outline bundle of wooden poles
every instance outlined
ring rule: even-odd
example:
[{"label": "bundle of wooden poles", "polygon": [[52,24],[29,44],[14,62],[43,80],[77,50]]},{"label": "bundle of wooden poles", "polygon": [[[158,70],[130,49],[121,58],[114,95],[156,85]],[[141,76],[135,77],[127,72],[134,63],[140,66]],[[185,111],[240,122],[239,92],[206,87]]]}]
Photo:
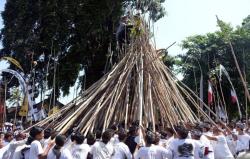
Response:
[{"label": "bundle of wooden poles", "polygon": [[44,120],[36,124],[37,125],[47,127],[52,127],[61,132],[61,133],[65,133],[73,127],[85,134],[93,131],[97,129],[102,130],[109,128],[112,124],[124,123],[127,129],[132,121],[139,121],[142,126],[147,126],[151,123],[153,126],[157,125],[161,125],[165,127],[173,127],[181,122],[188,123],[192,123],[199,122],[197,115],[198,110],[203,119],[210,119],[199,105],[194,95],[190,95],[189,90],[181,85],[172,74],[163,62],[156,50],[150,42],[150,33],[144,24],[140,24],[140,33],[132,38],[129,45],[124,50],[124,57],[113,68],[110,72],[105,75],[97,82],[89,88],[80,96],[60,110],[59,112],[48,117]]}]

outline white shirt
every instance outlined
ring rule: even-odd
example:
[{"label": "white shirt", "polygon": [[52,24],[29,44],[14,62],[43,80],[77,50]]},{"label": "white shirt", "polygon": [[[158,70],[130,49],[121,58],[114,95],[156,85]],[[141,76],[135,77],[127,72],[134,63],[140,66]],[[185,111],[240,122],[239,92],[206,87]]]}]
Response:
[{"label": "white shirt", "polygon": [[110,143],[114,145],[118,144],[119,142],[118,135],[117,134],[113,134],[115,135],[111,138]]},{"label": "white shirt", "polygon": [[172,137],[168,138],[166,147],[164,148],[169,149],[170,146],[174,140],[175,139],[174,136],[170,136]]},{"label": "white shirt", "polygon": [[23,146],[18,146],[15,151],[13,155],[13,159],[21,159],[22,157],[22,152],[21,151],[25,148],[29,148],[25,151],[24,152],[24,157],[25,159],[29,159],[30,145],[21,145]]},{"label": "white shirt", "polygon": [[9,145],[10,142],[3,140],[3,145],[5,146]]},{"label": "white shirt", "polygon": [[[61,151],[60,159],[72,159],[72,156],[69,150],[65,148],[61,148],[60,153]],[[56,159],[56,156],[54,152],[53,153],[53,148],[51,149],[50,150],[48,154],[47,159]]]},{"label": "white shirt", "polygon": [[237,142],[235,141],[234,140],[232,135],[231,134],[226,136],[227,143],[231,153],[234,155],[236,154],[237,150],[236,151],[237,146]]},{"label": "white shirt", "polygon": [[138,144],[136,145],[145,146],[145,144],[144,140],[142,136],[136,136],[134,139],[134,141]]},{"label": "white shirt", "polygon": [[114,159],[132,159],[132,155],[128,147],[125,143],[121,142],[119,142],[119,143],[115,145],[115,153],[113,157],[111,158]]},{"label": "white shirt", "polygon": [[216,136],[217,140],[214,145],[214,155],[215,159],[222,159],[229,158],[233,158],[233,156],[231,152],[230,151],[229,147],[228,147],[226,139],[224,135],[218,135],[220,136]]},{"label": "white shirt", "polygon": [[29,159],[38,159],[38,156],[44,153],[41,143],[38,141],[36,140],[32,142],[31,145],[29,155]]},{"label": "white shirt", "polygon": [[168,151],[162,147],[153,145],[149,147],[142,147],[140,148],[135,156],[135,159],[166,159],[169,155],[169,151]]},{"label": "white shirt", "polygon": [[5,151],[5,153],[3,155],[3,159],[12,159],[15,151],[18,146],[20,146],[24,145],[26,141],[25,140],[19,141],[14,141],[14,140],[10,142],[8,146],[9,147],[7,151]]},{"label": "white shirt", "polygon": [[244,148],[244,150],[248,150],[249,148],[250,136],[248,134],[244,134],[242,135],[238,135],[238,140],[243,144]]},{"label": "white shirt", "polygon": [[72,157],[74,159],[86,159],[88,154],[90,151],[90,146],[86,144],[83,144],[79,145],[75,144],[72,149],[71,151]]},{"label": "white shirt", "polygon": [[0,159],[2,159],[5,152],[8,150],[9,146],[4,146],[4,147],[0,149]]},{"label": "white shirt", "polygon": [[170,150],[171,150],[173,155],[173,159],[194,159],[195,150],[198,146],[195,140],[191,139],[174,139],[171,144],[170,146]]},{"label": "white shirt", "polygon": [[214,152],[213,147],[209,139],[204,135],[202,135],[200,139],[205,148],[206,149],[210,152],[207,154],[205,154],[204,159],[214,159]]},{"label": "white shirt", "polygon": [[48,144],[49,144],[50,138],[46,139],[44,139],[43,143],[43,147],[46,148],[47,148]]},{"label": "white shirt", "polygon": [[92,147],[90,152],[93,156],[93,159],[110,159],[114,154],[114,146],[113,148],[112,144],[109,143],[105,144],[102,142],[96,142]]},{"label": "white shirt", "polygon": [[75,143],[73,142],[69,139],[68,140],[64,145],[64,147],[71,151],[72,151],[73,146],[74,148]]},{"label": "white shirt", "polygon": [[194,151],[194,158],[197,159],[203,159],[204,157],[205,147],[201,140],[194,140],[196,145]]}]

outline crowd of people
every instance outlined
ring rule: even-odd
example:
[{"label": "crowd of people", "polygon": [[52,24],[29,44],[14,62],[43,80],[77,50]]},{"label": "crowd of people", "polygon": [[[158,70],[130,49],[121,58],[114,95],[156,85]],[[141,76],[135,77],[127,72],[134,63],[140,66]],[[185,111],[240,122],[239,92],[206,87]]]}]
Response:
[{"label": "crowd of people", "polygon": [[249,147],[250,143],[250,132],[248,128],[248,124],[241,122],[227,124],[217,123],[217,125],[206,122],[193,125],[189,124],[181,124],[172,128],[164,128],[157,125],[154,129],[152,125],[145,128],[139,126],[138,122],[134,122],[127,130],[122,125],[115,125],[104,131],[104,132],[97,130],[92,133],[89,133],[85,136],[74,129],[66,134],[62,134],[50,128],[43,129],[43,128],[36,126],[32,127],[28,134],[20,132],[15,134],[11,131],[1,132],[0,143],[0,158],[3,159],[223,159],[246,158],[250,159],[250,151]]}]

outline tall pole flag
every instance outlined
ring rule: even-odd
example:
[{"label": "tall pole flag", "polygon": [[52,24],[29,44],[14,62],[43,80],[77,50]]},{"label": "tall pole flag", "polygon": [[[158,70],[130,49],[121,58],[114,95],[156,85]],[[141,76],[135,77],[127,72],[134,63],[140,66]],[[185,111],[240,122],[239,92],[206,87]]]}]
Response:
[{"label": "tall pole flag", "polygon": [[200,82],[200,100],[201,98],[200,105],[200,106],[203,110],[203,76],[201,73]]},{"label": "tall pole flag", "polygon": [[231,88],[231,102],[234,104],[238,102],[238,100],[235,90],[232,90]]},{"label": "tall pole flag", "polygon": [[213,100],[213,93],[212,86],[210,81],[208,81],[208,105],[210,106],[212,104]]},{"label": "tall pole flag", "polygon": [[242,118],[242,114],[239,103],[236,93],[234,86],[230,78],[229,74],[223,65],[221,65],[219,66],[220,74],[220,81],[222,78],[222,74],[224,74],[227,78],[231,86],[231,97],[233,105],[235,102],[237,105],[240,118]]}]

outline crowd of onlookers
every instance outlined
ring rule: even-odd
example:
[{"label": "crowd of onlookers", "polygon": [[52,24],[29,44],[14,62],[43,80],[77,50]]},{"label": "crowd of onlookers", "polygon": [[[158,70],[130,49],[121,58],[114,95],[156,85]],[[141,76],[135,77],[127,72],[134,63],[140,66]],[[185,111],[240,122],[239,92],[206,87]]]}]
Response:
[{"label": "crowd of onlookers", "polygon": [[250,159],[250,149],[249,151],[250,140],[248,124],[241,122],[236,122],[228,124],[218,123],[215,125],[208,122],[205,122],[193,125],[189,124],[181,124],[172,128],[165,128],[159,127],[153,128],[152,125],[145,128],[143,126],[139,126],[138,122],[134,122],[127,130],[122,126],[116,124],[103,132],[96,129],[93,133],[89,133],[85,136],[81,133],[73,129],[66,134],[62,134],[50,128],[43,129],[43,128],[36,126],[32,127],[28,134],[20,132],[7,131],[1,132],[0,141],[0,159],[228,159],[241,158]]}]

